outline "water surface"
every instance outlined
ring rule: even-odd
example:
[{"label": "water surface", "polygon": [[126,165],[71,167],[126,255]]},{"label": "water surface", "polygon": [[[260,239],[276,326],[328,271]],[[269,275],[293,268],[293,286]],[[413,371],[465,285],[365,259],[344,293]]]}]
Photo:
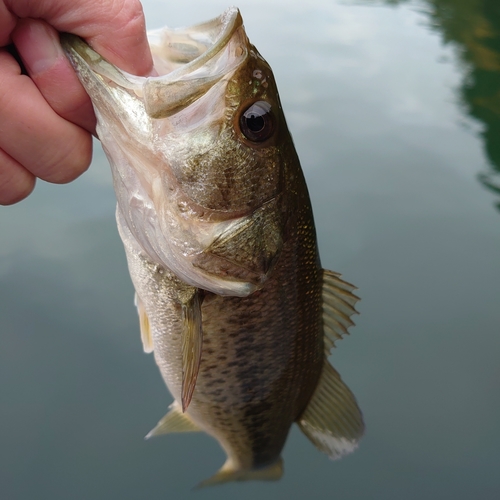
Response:
[{"label": "water surface", "polygon": [[[202,435],[169,436],[146,442],[142,438],[165,412],[170,399],[152,358],[142,352],[130,280],[114,220],[114,195],[107,163],[98,145],[91,170],[69,186],[40,185],[29,199],[0,213],[0,497],[11,500],[176,499],[190,498],[291,499],[491,499],[500,497],[500,390],[500,261],[500,181],[500,8],[497,0],[431,0],[419,2],[343,2],[336,0],[239,1],[249,37],[274,68],[287,118],[310,186],[324,267],[338,271],[359,287],[361,313],[350,337],[340,342],[331,359],[358,398],[368,430],[357,453],[333,463],[315,449],[297,429],[293,430],[284,452],[285,475],[279,483],[236,484],[192,493],[190,488],[219,469],[225,457],[214,440]],[[228,6],[224,1],[185,0],[181,5],[151,0],[143,2],[150,28],[185,25],[215,17]]]}]

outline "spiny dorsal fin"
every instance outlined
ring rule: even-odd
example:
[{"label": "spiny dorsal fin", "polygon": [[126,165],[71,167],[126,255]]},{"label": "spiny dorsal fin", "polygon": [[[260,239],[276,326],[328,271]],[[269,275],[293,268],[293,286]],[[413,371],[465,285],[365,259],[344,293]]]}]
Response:
[{"label": "spiny dorsal fin", "polygon": [[201,360],[203,339],[201,304],[202,303],[201,292],[194,287],[191,294],[181,301],[182,309],[182,378],[181,398],[182,410],[184,413],[189,405],[195,388]]},{"label": "spiny dorsal fin", "polygon": [[280,479],[283,473],[283,461],[281,457],[276,462],[266,467],[254,470],[241,470],[234,466],[233,462],[229,458],[220,470],[213,476],[197,485],[197,489],[203,487],[217,485],[234,481],[246,481],[250,480],[269,481],[274,481]]},{"label": "spiny dorsal fin", "polygon": [[341,339],[343,335],[348,334],[348,328],[355,323],[349,318],[357,312],[354,306],[359,298],[351,292],[356,289],[354,286],[342,280],[339,274],[325,269],[323,271],[323,286],[322,290],[323,306],[323,322],[325,338],[325,349],[328,356],[332,347],[335,347],[335,341]]},{"label": "spiny dorsal fin", "polygon": [[306,409],[297,421],[300,428],[319,450],[327,454],[330,458],[335,459],[354,451],[364,431],[364,425],[361,412],[352,393],[342,380],[338,373],[325,358],[321,376],[314,393]]},{"label": "spiny dorsal fin", "polygon": [[152,338],[150,329],[150,325],[148,317],[143,304],[136,292],[134,301],[138,311],[140,327],[141,338],[143,346],[144,352],[150,353],[154,350]]},{"label": "spiny dorsal fin", "polygon": [[175,402],[169,407],[169,411],[145,437],[146,440],[156,436],[170,433],[193,432],[199,432],[201,430],[190,418],[186,413],[182,413],[182,411],[178,404]]}]

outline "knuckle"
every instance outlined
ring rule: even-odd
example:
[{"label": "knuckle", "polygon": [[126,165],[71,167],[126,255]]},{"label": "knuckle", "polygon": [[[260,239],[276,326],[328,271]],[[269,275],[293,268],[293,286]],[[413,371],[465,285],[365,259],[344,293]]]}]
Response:
[{"label": "knuckle", "polygon": [[137,23],[141,23],[144,17],[142,5],[139,0],[111,0],[111,4],[108,12],[112,13],[111,16],[116,26],[121,26],[126,29],[129,25],[133,25]]},{"label": "knuckle", "polygon": [[92,144],[90,134],[82,132],[78,135],[73,142],[65,145],[64,149],[58,148],[49,156],[43,159],[44,166],[43,173],[40,177],[45,181],[57,184],[66,184],[76,179],[87,170],[90,165],[92,158]]},{"label": "knuckle", "polygon": [[127,1],[121,0],[121,10],[127,18],[129,23],[135,23],[139,22],[139,23],[143,24],[144,20],[143,8],[141,2],[137,0]]},{"label": "knuckle", "polygon": [[21,173],[11,176],[9,180],[1,179],[0,182],[0,205],[7,206],[17,203],[28,197],[34,189],[36,182],[35,177],[26,172],[25,174]]},{"label": "knuckle", "polygon": [[121,31],[126,37],[137,38],[138,33],[145,32],[145,19],[142,4],[138,1],[135,0],[131,1],[118,0],[117,20],[116,25],[118,26],[122,26]]}]

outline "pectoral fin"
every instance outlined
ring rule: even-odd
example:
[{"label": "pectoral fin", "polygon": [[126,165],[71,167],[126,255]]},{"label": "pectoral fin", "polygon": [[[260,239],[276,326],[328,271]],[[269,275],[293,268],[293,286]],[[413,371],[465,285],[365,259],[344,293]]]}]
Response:
[{"label": "pectoral fin", "polygon": [[319,450],[327,454],[330,458],[335,459],[354,451],[364,431],[364,425],[361,412],[352,393],[342,380],[338,373],[325,358],[322,373],[317,387],[307,407],[297,422],[300,428]]},{"label": "pectoral fin", "polygon": [[138,311],[140,327],[141,338],[143,346],[144,352],[150,353],[154,350],[152,338],[150,329],[150,325],[148,317],[143,304],[136,292],[134,301]]},{"label": "pectoral fin", "polygon": [[280,479],[283,473],[283,461],[280,457],[279,460],[268,466],[260,469],[240,470],[236,468],[229,458],[224,465],[215,475],[199,484],[197,488],[216,485],[234,481],[246,481],[250,480],[273,481]]},{"label": "pectoral fin", "polygon": [[190,432],[199,432],[201,430],[190,418],[187,414],[183,413],[178,404],[175,402],[169,407],[169,411],[145,437],[145,440],[159,435],[171,433]]},{"label": "pectoral fin", "polygon": [[201,306],[202,300],[200,290],[193,288],[189,296],[181,300],[182,308],[182,380],[181,397],[182,411],[185,412],[189,405],[195,388],[201,360],[203,339]]},{"label": "pectoral fin", "polygon": [[357,296],[351,293],[356,287],[342,280],[338,274],[328,270],[323,270],[323,287],[322,291],[323,303],[323,318],[324,338],[326,354],[328,356],[332,348],[335,347],[335,341],[342,339],[343,335],[348,334],[348,328],[355,323],[349,318],[358,311],[353,307],[359,299]]}]

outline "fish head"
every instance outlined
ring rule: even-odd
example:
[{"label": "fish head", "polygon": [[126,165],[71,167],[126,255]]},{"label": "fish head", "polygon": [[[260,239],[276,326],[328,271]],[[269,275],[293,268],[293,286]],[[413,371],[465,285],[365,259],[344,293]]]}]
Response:
[{"label": "fish head", "polygon": [[98,121],[97,132],[111,165],[118,206],[118,221],[127,229],[120,234],[133,239],[133,245],[158,265],[166,267],[188,284],[222,295],[245,296],[262,287],[270,275],[283,247],[290,210],[287,204],[286,180],[299,167],[292,141],[285,122],[272,69],[248,40],[238,8],[231,8],[214,20],[183,30],[162,29],[148,34],[157,76],[143,77],[127,74],[109,63],[78,38],[64,35],[63,45],[93,103]]}]

